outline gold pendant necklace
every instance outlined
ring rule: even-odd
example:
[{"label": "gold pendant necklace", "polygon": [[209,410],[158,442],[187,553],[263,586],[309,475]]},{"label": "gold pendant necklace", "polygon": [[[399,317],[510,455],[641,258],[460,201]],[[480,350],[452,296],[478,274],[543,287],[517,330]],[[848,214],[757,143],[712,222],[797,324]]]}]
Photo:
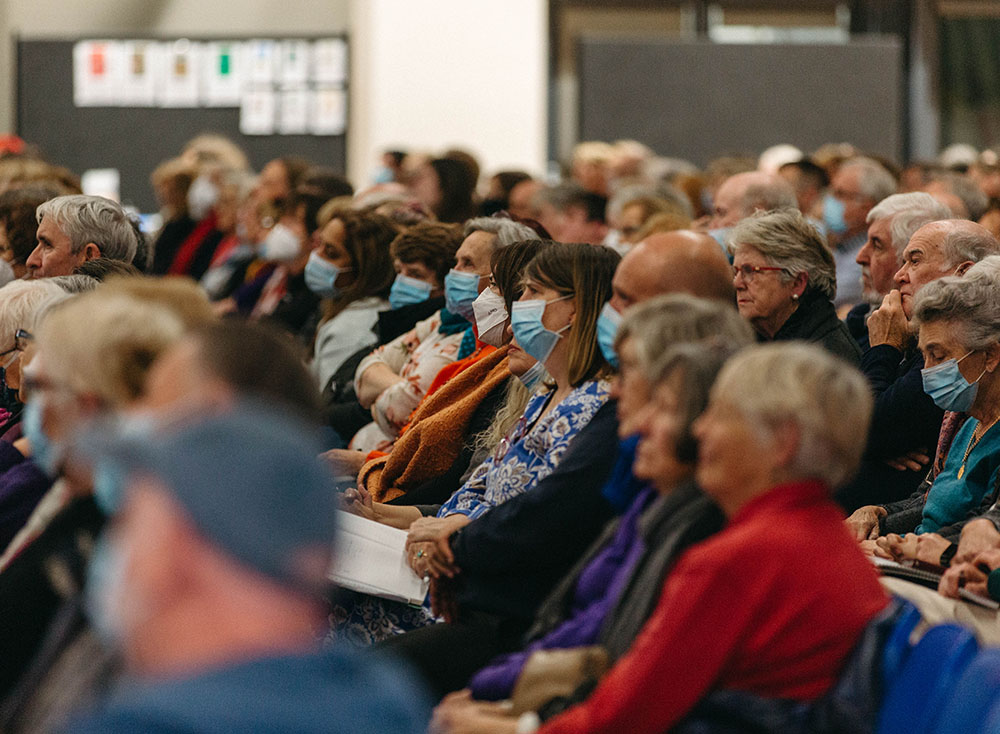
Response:
[{"label": "gold pendant necklace", "polygon": [[957,479],[962,479],[965,472],[966,463],[971,452],[985,434],[1000,420],[1000,415],[991,421],[984,429],[982,424],[978,425],[974,431],[969,443],[966,449],[959,469],[957,475]]}]

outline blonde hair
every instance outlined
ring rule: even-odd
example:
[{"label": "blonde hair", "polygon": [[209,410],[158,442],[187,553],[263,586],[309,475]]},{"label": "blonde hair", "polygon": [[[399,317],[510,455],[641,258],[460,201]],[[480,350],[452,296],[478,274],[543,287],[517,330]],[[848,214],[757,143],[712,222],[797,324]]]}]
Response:
[{"label": "blonde hair", "polygon": [[143,276],[111,276],[100,287],[100,291],[107,293],[116,293],[161,306],[173,313],[183,324],[186,330],[194,328],[216,321],[209,299],[203,290],[191,278],[176,276],[168,276],[160,278],[151,278]]},{"label": "blonde hair", "polygon": [[490,454],[509,433],[522,415],[532,394],[522,383],[516,376],[508,380],[504,404],[499,409],[488,427],[475,436],[474,453],[483,454]]},{"label": "blonde hair", "polygon": [[97,290],[64,300],[48,311],[37,336],[40,353],[44,353],[46,367],[58,380],[77,392],[95,394],[109,407],[118,408],[131,403],[142,394],[146,376],[153,362],[183,335],[184,327],[180,318],[162,305],[106,290]]},{"label": "blonde hair", "polygon": [[818,479],[835,489],[854,475],[864,450],[873,406],[871,391],[863,375],[855,368],[816,345],[803,343],[776,343],[749,347],[731,359],[723,368],[711,392],[711,404],[722,403],[738,412],[754,430],[766,436],[781,426],[792,424],[798,429],[798,450],[788,469],[793,477]]}]

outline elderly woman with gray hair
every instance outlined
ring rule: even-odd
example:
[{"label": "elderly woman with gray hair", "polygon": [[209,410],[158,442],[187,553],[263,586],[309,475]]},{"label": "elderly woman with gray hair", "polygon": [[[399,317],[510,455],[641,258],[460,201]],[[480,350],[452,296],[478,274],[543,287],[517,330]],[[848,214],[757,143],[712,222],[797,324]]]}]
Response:
[{"label": "elderly woman with gray hair", "polygon": [[[695,479],[727,516],[726,527],[682,555],[667,576],[652,614],[626,654],[619,659],[584,702],[549,720],[537,730],[543,734],[612,732],[655,733],[672,730],[712,693],[811,703],[830,689],[865,627],[888,604],[874,569],[843,531],[840,513],[829,493],[855,469],[862,454],[873,399],[862,375],[814,345],[778,344],[750,347],[728,361],[712,388],[707,409],[694,423],[693,434],[699,445]],[[519,728],[481,727],[483,731],[532,731],[527,720]],[[437,722],[446,724],[447,702],[438,709]]]},{"label": "elderly woman with gray hair", "polygon": [[833,256],[818,232],[801,213],[793,210],[779,210],[757,214],[743,220],[733,228],[727,240],[733,257],[734,284],[739,311],[754,327],[760,341],[804,340],[814,342],[855,365],[860,363],[860,350],[847,329],[837,316],[832,300],[836,292],[836,268]]},{"label": "elderly woman with gray hair", "polygon": [[[955,553],[962,530],[969,519],[990,510],[1000,494],[1000,412],[1000,272],[995,256],[969,269],[963,278],[951,276],[928,283],[916,296],[914,319],[919,326],[919,346],[924,356],[923,387],[939,407],[952,414],[951,422],[965,420],[952,438],[934,482],[926,481],[910,498],[886,505],[861,507],[847,521],[859,541],[879,540],[865,544],[877,554],[902,559],[915,559],[938,566],[947,566]],[[963,557],[976,549],[967,549]]]}]

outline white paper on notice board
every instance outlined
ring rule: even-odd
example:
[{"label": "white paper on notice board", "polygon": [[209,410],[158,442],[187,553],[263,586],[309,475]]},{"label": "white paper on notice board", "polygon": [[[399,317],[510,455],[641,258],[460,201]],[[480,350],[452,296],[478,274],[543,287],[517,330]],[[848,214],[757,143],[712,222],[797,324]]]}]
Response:
[{"label": "white paper on notice board", "polygon": [[280,93],[280,102],[277,131],[281,134],[304,134],[308,132],[309,126],[309,105],[310,97],[308,89],[304,86],[283,88]]},{"label": "white paper on notice board", "polygon": [[285,40],[281,42],[280,51],[281,82],[285,84],[304,84],[309,80],[310,70],[310,45],[308,41],[300,40]]},{"label": "white paper on notice board", "polygon": [[115,41],[91,40],[75,43],[73,53],[74,85],[74,104],[79,107],[94,106],[112,106],[118,103],[120,92],[119,81],[122,62],[121,43]]},{"label": "white paper on notice board", "polygon": [[238,42],[213,42],[203,44],[200,63],[201,79],[201,94],[202,104],[207,107],[239,107],[241,103],[241,94],[243,83],[243,44]]},{"label": "white paper on notice board", "polygon": [[274,135],[276,112],[276,94],[269,86],[257,86],[245,89],[242,96],[240,118],[240,130],[243,135]]},{"label": "white paper on notice board", "polygon": [[326,84],[342,84],[346,82],[347,76],[347,47],[344,39],[324,39],[313,42],[313,78],[317,83]]},{"label": "white paper on notice board", "polygon": [[317,88],[312,93],[312,101],[310,107],[310,132],[314,135],[342,135],[346,128],[346,94],[343,88]]},{"label": "white paper on notice board", "polygon": [[158,102],[161,107],[197,107],[199,103],[199,91],[198,66],[200,50],[199,44],[183,39],[162,44],[160,52],[160,82],[158,92]]},{"label": "white paper on notice board", "polygon": [[156,93],[157,71],[160,67],[159,52],[161,47],[157,43],[146,41],[126,41],[121,44],[121,76],[117,104],[133,107],[150,107],[156,105]]},{"label": "white paper on notice board", "polygon": [[278,60],[278,45],[274,40],[264,39],[247,41],[244,45],[244,58],[247,81],[254,84],[265,84],[275,82]]}]

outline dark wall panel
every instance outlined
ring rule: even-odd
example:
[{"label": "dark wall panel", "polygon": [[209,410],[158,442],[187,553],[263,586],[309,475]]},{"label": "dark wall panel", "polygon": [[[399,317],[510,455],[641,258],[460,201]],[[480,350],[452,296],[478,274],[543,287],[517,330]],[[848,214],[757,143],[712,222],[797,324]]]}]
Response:
[{"label": "dark wall panel", "polygon": [[739,152],[758,153],[771,145],[787,142],[809,151],[826,142],[851,142],[865,150],[897,159],[902,155],[902,94],[901,47],[897,39],[881,37],[842,45],[742,44],[688,43],[662,40],[632,41],[586,38],[580,43],[580,140],[634,138],[648,145],[662,155],[682,157],[701,165],[720,155]]},{"label": "dark wall panel", "polygon": [[20,40],[17,47],[17,115],[18,135],[39,146],[49,160],[68,167],[78,174],[89,168],[118,168],[121,173],[121,194],[123,203],[134,205],[144,212],[151,212],[157,209],[148,176],[160,162],[177,154],[187,140],[202,132],[216,132],[228,136],[244,149],[256,170],[269,160],[280,155],[296,154],[343,172],[346,168],[346,137],[301,135],[245,136],[239,132],[239,110],[234,108],[199,108],[179,109],[161,108],[75,107],[73,101],[73,41]]}]

